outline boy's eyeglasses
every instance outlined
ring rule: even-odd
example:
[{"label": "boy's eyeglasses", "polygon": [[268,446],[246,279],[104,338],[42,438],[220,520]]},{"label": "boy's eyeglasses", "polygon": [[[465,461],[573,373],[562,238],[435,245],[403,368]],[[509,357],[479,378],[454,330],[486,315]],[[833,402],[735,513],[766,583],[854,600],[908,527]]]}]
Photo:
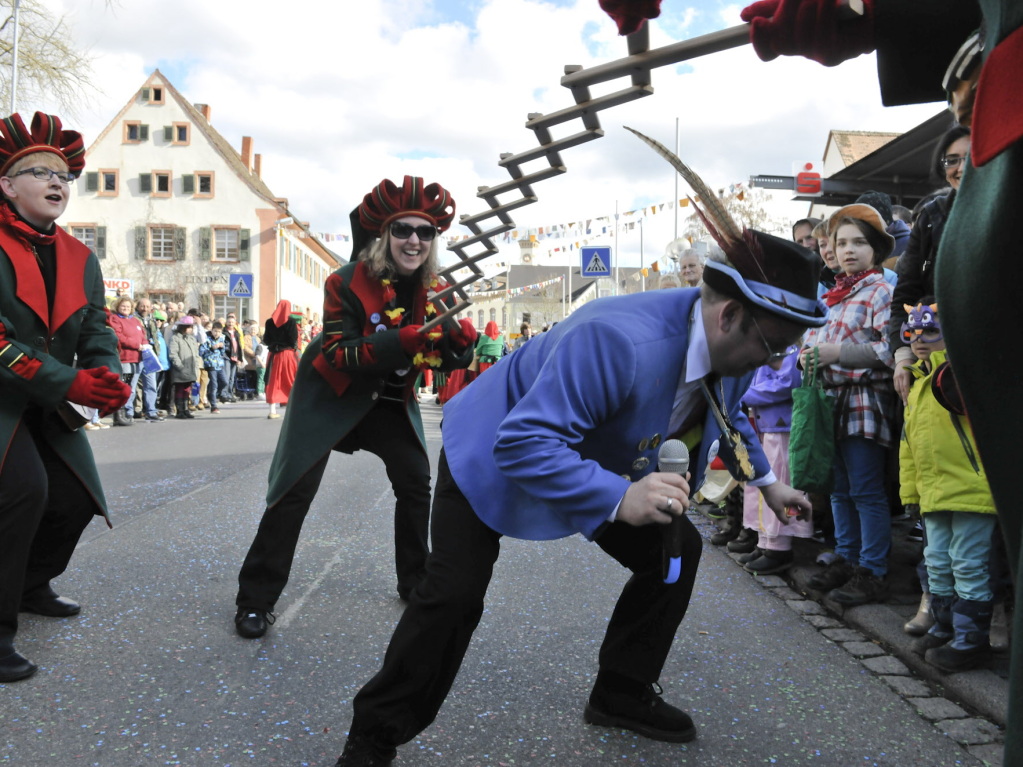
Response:
[{"label": "boy's eyeglasses", "polygon": [[416,226],[401,222],[394,222],[390,224],[389,231],[392,237],[403,240],[408,239],[415,233],[418,237],[418,239],[425,242],[431,241],[437,236],[437,230],[435,226],[425,224]]},{"label": "boy's eyeglasses", "polygon": [[15,177],[26,174],[32,174],[35,179],[48,182],[54,175],[62,183],[66,185],[72,184],[75,180],[76,176],[72,173],[68,171],[57,171],[43,167],[33,167],[24,169],[12,175]]},{"label": "boy's eyeglasses", "polygon": [[792,355],[798,350],[798,346],[789,346],[784,351],[776,352],[771,349],[770,345],[763,334],[754,316],[750,314],[750,318],[753,322],[753,324],[760,336],[768,355],[767,359],[764,364],[768,364],[782,360]]},{"label": "boy's eyeglasses", "polygon": [[954,168],[968,161],[969,159],[969,153],[961,155],[947,155],[941,158],[941,164],[943,168],[948,169]]}]

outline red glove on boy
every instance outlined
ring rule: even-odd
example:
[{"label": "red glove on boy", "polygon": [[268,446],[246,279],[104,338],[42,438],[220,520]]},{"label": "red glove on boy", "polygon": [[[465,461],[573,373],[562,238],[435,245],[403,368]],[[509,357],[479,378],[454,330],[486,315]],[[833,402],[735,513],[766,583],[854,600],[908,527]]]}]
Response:
[{"label": "red glove on boy", "polygon": [[100,410],[106,415],[124,404],[131,392],[130,387],[121,380],[119,375],[110,371],[106,366],[97,368],[77,370],[76,376],[67,392],[66,397],[71,402]]}]

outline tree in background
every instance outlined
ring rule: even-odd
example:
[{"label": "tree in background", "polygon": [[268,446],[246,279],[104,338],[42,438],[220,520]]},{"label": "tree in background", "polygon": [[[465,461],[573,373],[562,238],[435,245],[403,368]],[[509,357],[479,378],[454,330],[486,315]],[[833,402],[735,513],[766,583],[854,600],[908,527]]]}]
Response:
[{"label": "tree in background", "polygon": [[[91,57],[72,46],[72,35],[63,16],[55,19],[44,4],[38,0],[20,0],[18,20],[18,45],[17,106],[19,111],[30,115],[36,109],[28,105],[53,103],[59,105],[62,117],[76,117],[83,102],[93,94]],[[14,24],[14,0],[0,0],[0,80],[0,112],[6,114],[10,104]]]},{"label": "tree in background", "polygon": [[[770,201],[769,193],[764,189],[744,187],[723,195],[723,190],[719,191],[724,206],[739,225],[784,237],[789,237],[788,224],[771,216],[767,207]],[[698,216],[694,213],[686,219],[682,236],[690,242],[702,240],[711,243],[712,239]]]}]

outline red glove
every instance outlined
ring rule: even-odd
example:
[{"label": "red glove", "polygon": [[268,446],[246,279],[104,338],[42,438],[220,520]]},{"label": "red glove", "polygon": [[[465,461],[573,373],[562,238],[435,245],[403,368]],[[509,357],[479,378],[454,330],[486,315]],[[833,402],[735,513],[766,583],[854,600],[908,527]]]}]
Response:
[{"label": "red glove", "polygon": [[874,0],[863,0],[864,14],[848,16],[844,6],[840,6],[837,0],[760,0],[742,10],[740,18],[750,24],[750,38],[757,55],[764,61],[770,61],[781,55],[800,55],[827,66],[832,66],[875,49],[873,10]]},{"label": "red glove", "polygon": [[424,326],[420,325],[407,325],[399,328],[399,340],[401,347],[409,357],[413,357],[417,354],[425,351],[429,340],[426,334],[418,332]]},{"label": "red glove", "polygon": [[454,349],[460,351],[470,346],[475,344],[478,336],[476,329],[471,320],[466,319],[458,320],[458,327],[448,330],[448,337],[451,344]]},{"label": "red glove", "polygon": [[599,0],[600,7],[617,23],[619,35],[629,35],[639,30],[645,20],[658,17],[660,13],[660,0]]},{"label": "red glove", "polygon": [[127,400],[131,392],[129,386],[122,382],[119,375],[110,371],[104,366],[99,368],[78,370],[76,376],[67,392],[66,397],[70,402],[102,410],[113,410],[123,405]]}]

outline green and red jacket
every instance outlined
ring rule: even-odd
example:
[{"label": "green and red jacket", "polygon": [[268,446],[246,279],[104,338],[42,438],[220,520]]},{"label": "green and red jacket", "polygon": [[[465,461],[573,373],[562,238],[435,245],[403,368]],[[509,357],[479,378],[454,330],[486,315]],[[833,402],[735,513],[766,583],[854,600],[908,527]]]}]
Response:
[{"label": "green and red jacket", "polygon": [[[312,465],[337,446],[352,429],[370,413],[387,388],[387,379],[393,372],[408,369],[402,394],[409,419],[425,453],[426,448],[421,416],[414,392],[417,367],[426,367],[427,360],[410,358],[400,346],[399,329],[403,320],[420,326],[445,308],[433,305],[432,295],[447,287],[439,282],[429,288],[417,286],[412,307],[393,307],[393,289],[369,273],[364,262],[358,261],[343,266],[330,275],[324,289],[323,332],[310,343],[302,354],[269,475],[267,506],[273,506]],[[458,324],[451,318],[442,325],[444,333],[430,354],[434,370],[447,371],[468,367],[473,357],[473,345],[456,352],[447,341],[447,331]]]},{"label": "green and red jacket", "polygon": [[65,401],[65,395],[76,375],[75,356],[79,368],[107,367],[114,372],[120,372],[117,338],[106,322],[103,279],[97,257],[84,245],[58,227],[56,231],[56,286],[52,307],[49,303],[43,279],[31,245],[5,226],[0,226],[0,466],[6,459],[14,434],[22,425],[25,409],[34,405],[47,413],[41,435],[81,481],[97,505],[97,512],[107,516],[107,507],[91,448],[84,431],[69,431],[54,411]]}]

